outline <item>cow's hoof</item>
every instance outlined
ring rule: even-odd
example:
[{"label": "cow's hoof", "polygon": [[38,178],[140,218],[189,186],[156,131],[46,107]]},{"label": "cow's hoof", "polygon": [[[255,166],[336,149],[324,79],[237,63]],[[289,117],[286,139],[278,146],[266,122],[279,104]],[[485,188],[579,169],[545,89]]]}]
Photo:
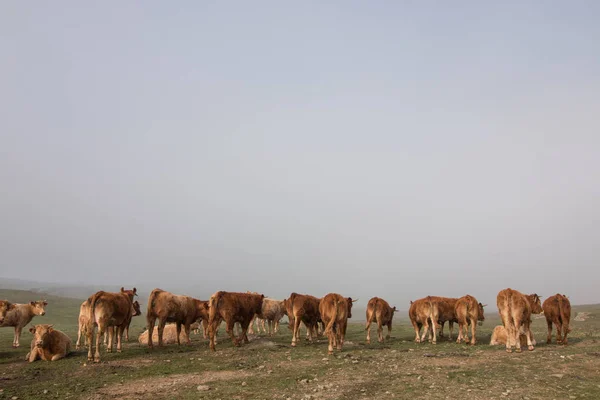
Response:
[{"label": "cow's hoof", "polygon": [[507,347],[506,352],[508,353],[512,353],[512,349],[508,349]]},{"label": "cow's hoof", "polygon": [[434,340],[435,341],[430,342],[435,345],[436,344],[438,343]]},{"label": "cow's hoof", "polygon": [[518,346],[515,350],[515,352],[520,353],[522,352],[521,348],[519,347]]},{"label": "cow's hoof", "polygon": [[328,355],[333,355],[334,354],[332,350],[330,351],[328,351]]},{"label": "cow's hoof", "polygon": [[371,344],[371,341],[369,340],[366,341],[367,344]]},{"label": "cow's hoof", "polygon": [[532,345],[528,346],[528,350],[531,351],[535,350],[534,349],[534,347],[535,346]]},{"label": "cow's hoof", "polygon": [[296,343],[294,342],[292,342],[291,345],[292,347],[296,347]]},{"label": "cow's hoof", "polygon": [[107,353],[112,353],[112,349],[108,348],[106,350]]},{"label": "cow's hoof", "polygon": [[547,344],[551,344],[551,340],[549,338],[546,342]]},{"label": "cow's hoof", "polygon": [[94,357],[93,362],[96,363],[100,363],[101,359],[100,361],[100,357]]},{"label": "cow's hoof", "polygon": [[121,353],[123,351],[121,349],[117,349],[117,353]]},{"label": "cow's hoof", "polygon": [[378,340],[379,343],[384,343],[384,340]]}]

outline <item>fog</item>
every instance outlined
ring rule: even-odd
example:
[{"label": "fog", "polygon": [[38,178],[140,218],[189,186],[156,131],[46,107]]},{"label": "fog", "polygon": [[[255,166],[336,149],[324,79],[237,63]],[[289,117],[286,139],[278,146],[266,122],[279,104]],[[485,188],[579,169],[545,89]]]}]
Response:
[{"label": "fog", "polygon": [[362,300],[378,295],[404,310],[411,300],[428,295],[460,296],[468,293],[495,307],[496,292],[507,287],[547,296],[560,292],[569,295],[573,304],[597,303],[600,253],[600,72],[600,2],[524,2],[516,4],[481,2],[314,3],[248,2],[38,3],[3,3],[0,24],[0,277],[77,285],[159,287],[204,298],[216,290],[257,291],[281,299],[293,291],[321,296],[331,291]]}]

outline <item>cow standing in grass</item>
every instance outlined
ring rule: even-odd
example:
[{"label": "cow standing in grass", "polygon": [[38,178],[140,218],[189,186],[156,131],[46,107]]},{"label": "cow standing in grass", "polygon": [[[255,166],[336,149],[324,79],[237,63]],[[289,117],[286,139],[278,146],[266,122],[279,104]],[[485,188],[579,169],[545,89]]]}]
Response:
[{"label": "cow standing in grass", "polygon": [[571,330],[569,326],[571,313],[571,307],[569,299],[565,296],[561,294],[557,294],[548,298],[544,301],[542,306],[548,329],[547,343],[550,344],[551,342],[553,323],[556,325],[557,335],[557,343],[566,345],[568,344],[567,335]]},{"label": "cow standing in grass", "polygon": [[[131,319],[133,312],[133,299],[137,294],[136,287],[129,291],[122,288],[120,292],[114,293],[100,291],[96,293],[88,299],[89,318],[86,330],[86,335],[88,343],[88,360],[96,362],[100,362],[100,342],[101,338],[107,331],[109,327],[113,326],[117,328],[117,352],[121,352],[122,348],[122,336],[124,331]],[[93,346],[94,332],[96,325],[98,328],[95,343],[95,354],[93,351]],[[107,352],[112,352],[113,338],[110,336]]]},{"label": "cow standing in grass", "polygon": [[45,307],[48,303],[45,301],[31,301],[33,302],[22,304],[14,303],[10,311],[7,312],[3,321],[0,325],[0,327],[14,327],[14,332],[13,347],[19,347],[21,343],[19,343],[22,330],[36,316],[41,316],[45,315]]},{"label": "cow standing in grass", "polygon": [[347,326],[347,320],[352,317],[351,311],[354,300],[350,297],[346,298],[336,293],[330,293],[321,299],[319,303],[319,312],[326,327],[325,330],[329,340],[328,351],[329,355],[333,354],[334,347],[341,351],[344,342]]},{"label": "cow standing in grass", "polygon": [[538,314],[543,312],[539,296],[535,294],[526,295],[509,288],[499,292],[497,298],[497,306],[509,339],[507,340],[506,347],[507,352],[512,352],[512,345],[514,345],[516,352],[521,352],[521,346],[519,336],[522,330],[527,338],[527,344],[530,351],[534,350],[534,346],[532,340],[532,335],[530,327],[531,323],[531,314]]},{"label": "cow standing in grass", "polygon": [[367,305],[366,316],[367,323],[366,324],[367,335],[366,342],[370,345],[370,327],[373,322],[377,322],[378,342],[383,343],[384,340],[383,335],[383,326],[387,326],[388,331],[386,339],[390,338],[392,327],[392,321],[394,314],[396,311],[396,307],[390,307],[389,303],[383,299],[376,297],[370,299]]},{"label": "cow standing in grass", "polygon": [[292,339],[291,346],[295,347],[300,338],[300,325],[303,321],[307,329],[307,333],[309,341],[317,338],[318,330],[318,322],[321,318],[319,311],[319,307],[320,299],[310,295],[296,294],[298,293],[293,292],[288,299],[284,300],[284,305],[286,309],[289,321],[288,328],[292,330]]},{"label": "cow standing in grass", "polygon": [[[425,341],[425,336],[429,334],[430,341],[435,345],[437,340],[436,331],[437,331],[436,326],[439,315],[438,307],[434,297],[429,295],[428,297],[412,301],[409,310],[409,318],[415,331],[415,342],[419,343]],[[421,328],[423,328],[423,332],[421,336],[420,332]]]},{"label": "cow standing in grass", "polygon": [[[226,330],[235,346],[239,346],[242,341],[249,343],[247,333],[249,325],[255,314],[261,314],[264,295],[260,294],[240,293],[220,291],[212,295],[209,301],[209,327],[210,349],[215,352],[215,339],[217,331],[221,322],[225,320],[226,326]],[[234,337],[233,330],[236,321],[241,325],[242,331],[237,339]]]},{"label": "cow standing in grass", "polygon": [[167,322],[171,322],[176,324],[177,334],[177,343],[180,344],[180,336],[182,325],[185,331],[187,344],[191,344],[190,335],[190,325],[200,319],[206,319],[208,316],[208,303],[188,296],[178,295],[156,288],[152,291],[148,299],[147,314],[147,326],[149,331],[148,338],[148,346],[153,348],[153,331],[156,320],[158,320],[158,345],[163,346],[163,331]]},{"label": "cow standing in grass", "polygon": [[485,320],[484,313],[484,306],[480,303],[473,296],[465,295],[457,300],[455,306],[455,313],[459,326],[459,334],[456,342],[460,344],[463,339],[467,343],[469,342],[468,333],[468,325],[471,325],[471,332],[472,334],[470,344],[475,346],[476,342],[476,326],[479,321],[480,325]]}]

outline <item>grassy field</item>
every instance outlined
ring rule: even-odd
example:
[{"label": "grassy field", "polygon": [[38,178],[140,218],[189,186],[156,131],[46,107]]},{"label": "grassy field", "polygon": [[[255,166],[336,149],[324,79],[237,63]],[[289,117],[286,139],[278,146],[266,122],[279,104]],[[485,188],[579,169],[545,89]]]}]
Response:
[{"label": "grassy field", "polygon": [[[276,337],[251,337],[251,344],[235,349],[222,332],[216,354],[209,351],[207,341],[200,336],[192,336],[192,346],[170,345],[160,349],[149,350],[135,341],[145,323],[142,316],[135,318],[132,327],[132,340],[125,344],[123,353],[102,353],[103,363],[89,364],[83,349],[60,361],[27,363],[25,358],[32,335],[24,331],[19,349],[11,348],[13,328],[0,328],[0,399],[39,399],[44,398],[101,399],[117,397],[121,399],[151,398],[258,399],[338,399],[402,398],[447,399],[460,397],[475,399],[541,399],[600,398],[600,322],[597,318],[600,312],[600,305],[574,306],[573,318],[579,312],[588,312],[586,321],[573,321],[569,346],[545,345],[546,327],[545,319],[534,319],[533,330],[539,344],[533,352],[507,354],[502,346],[492,347],[488,345],[492,328],[500,322],[495,309],[488,309],[485,323],[478,331],[478,346],[468,346],[444,341],[436,345],[413,343],[414,333],[404,312],[396,316],[392,338],[384,344],[365,345],[364,324],[351,323],[343,351],[327,357],[327,342],[323,337],[311,345],[304,341],[295,348],[290,347],[291,335],[285,323]],[[34,318],[33,323],[52,323],[71,337],[75,344],[80,300],[48,296],[47,316]],[[18,302],[30,301],[41,297],[38,293],[0,290],[0,298]],[[376,330],[372,328],[372,337],[376,338]]]}]

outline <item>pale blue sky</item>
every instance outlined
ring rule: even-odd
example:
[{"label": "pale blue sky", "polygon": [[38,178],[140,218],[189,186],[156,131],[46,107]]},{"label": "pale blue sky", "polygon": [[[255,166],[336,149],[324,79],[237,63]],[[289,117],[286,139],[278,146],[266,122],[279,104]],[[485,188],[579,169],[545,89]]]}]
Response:
[{"label": "pale blue sky", "polygon": [[256,290],[277,298],[294,291],[322,295],[331,291],[365,299],[378,295],[405,309],[409,300],[431,294],[458,296],[469,293],[493,305],[497,291],[509,287],[546,296],[562,291],[576,303],[598,302],[600,251],[600,1],[442,2],[410,1],[386,2],[147,2],[127,3],[110,1],[93,4],[86,2],[3,2],[0,12],[0,276],[77,283],[121,284],[188,292],[203,298],[217,290]]}]

